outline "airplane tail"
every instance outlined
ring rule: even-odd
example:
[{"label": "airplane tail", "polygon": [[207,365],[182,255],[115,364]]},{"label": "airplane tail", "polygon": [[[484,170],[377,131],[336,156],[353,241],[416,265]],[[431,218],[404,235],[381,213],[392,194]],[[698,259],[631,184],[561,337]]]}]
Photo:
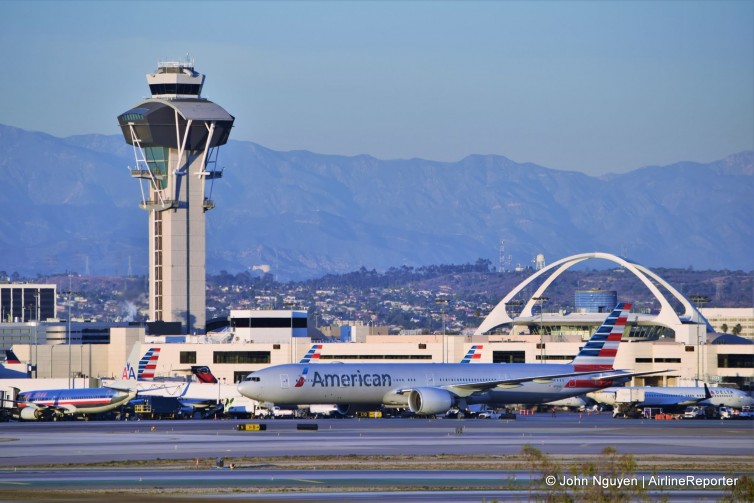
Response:
[{"label": "airplane tail", "polygon": [[473,360],[477,360],[481,358],[481,350],[483,349],[483,345],[472,345],[472,346],[467,353],[460,363],[468,364]]},{"label": "airplane tail", "polygon": [[6,349],[5,353],[6,357],[6,363],[9,364],[20,364],[22,363],[19,359],[15,354],[12,349]]},{"label": "airplane tail", "polygon": [[322,344],[314,344],[306,354],[301,360],[300,363],[311,363],[312,360],[319,360],[321,354],[321,350],[323,346]]},{"label": "airplane tail", "polygon": [[159,356],[160,348],[156,348],[150,347],[142,357],[137,360],[139,354],[140,344],[136,344],[133,349],[123,369],[121,380],[137,380],[137,381],[154,379],[156,366]]},{"label": "airplane tail", "polygon": [[196,376],[198,382],[203,383],[210,383],[214,384],[218,382],[217,378],[212,374],[208,366],[192,366],[191,368],[192,374]]},{"label": "airplane tail", "polygon": [[626,302],[617,305],[580,351],[572,362],[575,371],[594,371],[613,370],[613,365],[626,323],[628,314],[632,306]]}]

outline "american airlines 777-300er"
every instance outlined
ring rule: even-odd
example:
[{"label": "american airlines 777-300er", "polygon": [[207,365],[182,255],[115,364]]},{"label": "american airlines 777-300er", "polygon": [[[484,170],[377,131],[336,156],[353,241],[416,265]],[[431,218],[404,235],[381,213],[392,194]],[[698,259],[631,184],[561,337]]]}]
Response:
[{"label": "american airlines 777-300er", "polygon": [[241,394],[258,401],[283,406],[307,404],[338,404],[339,412],[344,413],[357,408],[381,406],[407,408],[418,414],[435,414],[444,412],[453,407],[464,409],[473,404],[503,405],[512,404],[540,404],[579,395],[611,386],[617,381],[624,381],[633,376],[657,373],[656,371],[634,373],[613,369],[613,363],[623,334],[631,304],[618,304],[570,364],[477,364],[453,363],[315,364],[305,363],[278,365],[251,373],[237,387]]}]

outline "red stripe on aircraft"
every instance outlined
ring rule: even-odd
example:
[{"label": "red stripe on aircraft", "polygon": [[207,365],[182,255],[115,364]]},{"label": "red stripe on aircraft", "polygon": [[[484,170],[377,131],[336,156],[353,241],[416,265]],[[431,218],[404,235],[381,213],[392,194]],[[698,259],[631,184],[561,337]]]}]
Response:
[{"label": "red stripe on aircraft", "polygon": [[574,364],[573,367],[575,372],[582,372],[601,371],[614,370],[611,364]]}]

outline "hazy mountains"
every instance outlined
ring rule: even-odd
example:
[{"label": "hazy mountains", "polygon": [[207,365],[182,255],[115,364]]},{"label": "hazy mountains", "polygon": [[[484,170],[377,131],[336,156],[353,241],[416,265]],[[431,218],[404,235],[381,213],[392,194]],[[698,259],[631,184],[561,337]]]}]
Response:
[{"label": "hazy mountains", "polygon": [[[754,152],[743,152],[710,164],[682,162],[668,166],[642,168],[626,174],[599,178],[527,164],[519,164],[500,156],[471,156],[452,164],[418,159],[385,161],[366,156],[347,157],[316,154],[304,151],[276,152],[250,142],[232,141],[220,150],[219,165],[225,167],[224,177],[215,183],[212,195],[218,206],[208,213],[207,268],[211,271],[237,271],[267,263],[279,279],[297,279],[361,268],[383,270],[392,266],[474,262],[481,257],[499,264],[501,238],[513,264],[529,265],[538,252],[550,262],[574,253],[604,251],[626,256],[648,266],[754,270]],[[146,213],[138,208],[141,192],[126,167],[134,164],[132,149],[118,136],[90,135],[62,138],[0,125],[0,270],[28,275],[65,271],[103,275],[128,273],[130,259],[133,274],[146,274],[147,250]]]}]

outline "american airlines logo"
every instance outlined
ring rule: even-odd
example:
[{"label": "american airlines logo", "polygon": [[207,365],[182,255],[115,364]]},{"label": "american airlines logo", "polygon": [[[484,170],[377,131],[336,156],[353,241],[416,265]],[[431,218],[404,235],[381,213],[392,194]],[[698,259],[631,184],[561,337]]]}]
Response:
[{"label": "american airlines logo", "polygon": [[311,379],[312,387],[373,387],[392,386],[392,377],[388,374],[363,374],[357,370],[356,373],[346,374],[321,374],[317,371],[314,371],[314,375]]}]

